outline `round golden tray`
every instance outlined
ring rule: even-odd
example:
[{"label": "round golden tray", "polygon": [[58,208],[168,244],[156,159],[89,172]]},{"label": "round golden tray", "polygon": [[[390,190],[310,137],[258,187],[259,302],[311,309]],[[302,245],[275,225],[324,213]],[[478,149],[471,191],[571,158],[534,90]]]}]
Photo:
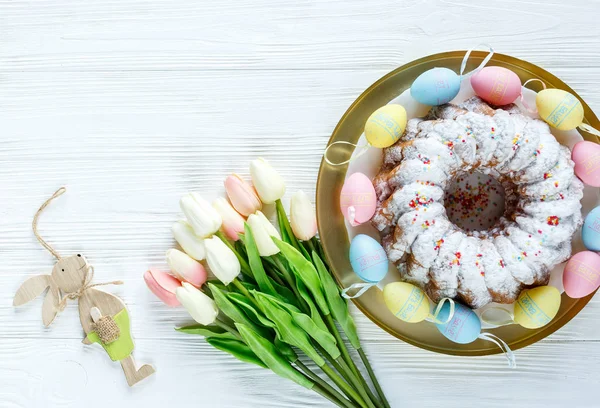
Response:
[{"label": "round golden tray", "polygon": [[[431,55],[414,61],[402,66],[380,79],[359,96],[342,117],[329,140],[329,144],[339,141],[357,142],[363,132],[364,124],[371,113],[405,91],[421,73],[435,67],[446,67],[458,72],[465,51],[454,51]],[[357,281],[349,261],[349,239],[339,204],[339,198],[348,165],[335,167],[322,161],[317,182],[316,203],[319,231],[323,246],[338,282],[345,287]],[[386,307],[380,290],[370,290],[354,302],[365,315],[382,328],[397,338],[419,347],[436,352],[455,355],[473,356],[495,354],[501,351],[492,343],[480,340],[464,345],[451,342],[442,335],[433,324],[426,322],[415,324],[406,323],[396,318]],[[535,343],[559,329],[575,316],[588,302],[594,294],[581,299],[572,299],[563,294],[560,310],[551,323],[537,330],[526,329],[517,325],[506,326],[489,331],[502,338],[514,350]],[[508,68],[516,73],[523,82],[531,78],[538,78],[544,81],[549,88],[563,89],[578,97],[583,104],[586,122],[596,129],[600,128],[600,123],[589,107],[575,91],[554,75],[531,63],[504,54],[495,54],[489,64]],[[329,156],[332,161],[339,162],[349,159],[354,151],[351,146],[341,145],[330,151]],[[474,52],[469,60],[466,73],[475,68],[488,52]],[[585,139],[599,143],[597,136],[581,132]]]}]

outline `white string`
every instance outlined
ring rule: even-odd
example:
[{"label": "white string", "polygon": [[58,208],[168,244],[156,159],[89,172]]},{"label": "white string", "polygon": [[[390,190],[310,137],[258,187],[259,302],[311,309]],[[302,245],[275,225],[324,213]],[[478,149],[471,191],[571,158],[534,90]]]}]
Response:
[{"label": "white string", "polygon": [[[462,61],[459,75],[462,82],[463,77],[467,77],[477,72],[485,67],[485,66],[491,59],[494,54],[493,48],[489,45],[485,43],[481,43],[475,47],[468,50],[465,55]],[[471,54],[474,49],[479,47],[484,46],[488,48],[490,53],[486,56],[477,68],[467,74],[464,74],[464,70],[466,69],[467,62]]]},{"label": "white string", "polygon": [[[525,100],[524,97],[523,92],[521,92],[520,99],[521,102],[528,112],[532,114],[536,114],[538,113],[537,109],[532,109],[529,105]],[[525,88],[528,83],[533,82],[539,82],[541,83],[544,90],[546,89],[546,84],[541,80],[537,78],[532,78],[523,83],[522,88]]]},{"label": "white string", "polygon": [[[356,283],[342,290],[342,297],[346,298],[347,299],[351,299],[358,298],[372,287],[377,285],[377,283],[366,283],[360,282],[362,283]],[[356,294],[352,295],[348,295],[348,291],[349,292],[356,289],[360,289]]]},{"label": "white string", "polygon": [[[514,315],[507,310],[503,308],[497,307],[491,307],[482,312],[480,318],[482,322],[492,325],[497,326],[503,326],[513,324],[515,323],[514,319]],[[498,321],[490,320],[486,318],[486,314],[491,311],[501,312],[504,313],[507,318],[499,322]]]},{"label": "white string", "polygon": [[348,219],[350,223],[352,226],[356,226],[360,224],[356,222],[356,210],[354,206],[349,206],[347,209],[347,213]]},{"label": "white string", "polygon": [[[348,163],[356,159],[364,154],[368,149],[370,145],[364,145],[359,147],[358,145],[350,142],[344,141],[338,141],[331,144],[325,149],[324,156],[324,160],[329,164],[333,166],[340,166]],[[327,156],[329,149],[336,144],[343,144],[352,146],[361,149],[349,159],[345,161],[337,163],[332,162]]]},{"label": "white string", "polygon": [[509,368],[513,369],[517,367],[516,360],[514,353],[510,348],[507,343],[498,337],[490,333],[481,333],[478,337],[481,339],[495,343],[503,352],[508,361]]},{"label": "white string", "polygon": [[600,137],[600,131],[599,131],[592,127],[584,123],[583,123],[579,125],[578,128],[594,135]]},{"label": "white string", "polygon": [[[454,316],[455,310],[455,303],[452,299],[448,298],[443,298],[439,303],[436,308],[433,315],[431,314],[424,320],[437,324],[445,324],[451,321]],[[437,319],[440,313],[443,306],[446,302],[450,302],[450,311],[447,318],[443,321]]]}]

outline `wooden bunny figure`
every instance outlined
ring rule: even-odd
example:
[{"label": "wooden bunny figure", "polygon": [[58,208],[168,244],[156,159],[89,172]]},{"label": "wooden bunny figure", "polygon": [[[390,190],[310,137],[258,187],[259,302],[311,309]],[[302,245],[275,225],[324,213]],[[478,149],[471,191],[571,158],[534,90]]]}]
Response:
[{"label": "wooden bunny figure", "polygon": [[58,259],[50,275],[34,276],[23,283],[15,294],[13,305],[17,306],[27,303],[43,293],[48,288],[42,307],[42,318],[45,326],[50,326],[58,313],[64,309],[68,300],[78,300],[80,320],[85,334],[84,344],[99,343],[106,351],[113,361],[120,361],[130,387],[154,373],[154,368],[150,365],[144,365],[137,370],[132,354],[134,347],[130,332],[129,316],[125,305],[118,297],[95,288],[99,286],[113,284],[123,284],[119,281],[92,284],[94,269],[81,254],[66,257],[62,257],[47,243],[42,239],[37,230],[37,220],[40,214],[51,201],[65,192],[66,188],[62,187],[40,207],[33,220],[33,231],[40,243]]}]

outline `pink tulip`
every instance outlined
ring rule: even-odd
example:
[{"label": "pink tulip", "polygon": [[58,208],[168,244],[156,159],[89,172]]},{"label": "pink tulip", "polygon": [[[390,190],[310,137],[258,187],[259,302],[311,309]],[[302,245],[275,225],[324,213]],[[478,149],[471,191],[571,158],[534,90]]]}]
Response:
[{"label": "pink tulip", "polygon": [[180,303],[175,294],[177,288],[181,286],[181,282],[171,275],[165,272],[149,269],[144,274],[144,279],[149,289],[163,302],[167,305],[172,307],[179,306]]},{"label": "pink tulip", "polygon": [[244,219],[229,203],[225,198],[219,197],[213,201],[212,205],[220,215],[222,219],[221,229],[231,240],[236,241],[240,238],[238,234],[244,232]]},{"label": "pink tulip", "polygon": [[179,280],[188,282],[196,287],[200,287],[207,281],[207,273],[204,266],[186,254],[176,249],[169,249],[166,254],[166,260],[170,267],[171,271]]},{"label": "pink tulip", "polygon": [[262,208],[262,203],[253,187],[236,174],[234,174],[227,177],[224,184],[228,196],[233,206],[238,212],[246,217],[254,213]]}]

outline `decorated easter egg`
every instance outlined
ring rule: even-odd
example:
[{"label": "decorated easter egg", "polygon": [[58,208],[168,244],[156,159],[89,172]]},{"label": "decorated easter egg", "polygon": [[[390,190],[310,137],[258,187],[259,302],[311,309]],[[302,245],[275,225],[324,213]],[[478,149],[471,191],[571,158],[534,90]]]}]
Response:
[{"label": "decorated easter egg", "polygon": [[417,323],[426,319],[430,312],[429,300],[421,289],[416,286],[406,282],[396,282],[385,285],[383,292],[384,300],[388,309],[397,317],[401,320],[411,323]]},{"label": "decorated easter egg", "polygon": [[563,285],[568,296],[572,298],[581,298],[595,291],[600,285],[600,256],[594,252],[588,251],[584,251],[573,255],[566,265],[563,276]]},{"label": "decorated easter egg", "polygon": [[454,99],[459,92],[460,88],[460,77],[453,71],[447,68],[433,68],[420,75],[413,83],[410,89],[411,96],[420,103],[435,106],[444,104]]},{"label": "decorated easter egg", "polygon": [[592,251],[600,251],[600,206],[593,209],[586,217],[583,226],[582,230],[582,234],[583,242],[586,248]]},{"label": "decorated easter egg", "polygon": [[470,81],[473,89],[480,98],[491,104],[500,106],[512,103],[518,98],[521,93],[521,79],[512,71],[502,67],[494,66],[490,66],[484,68],[472,75]]},{"label": "decorated easter egg", "polygon": [[361,173],[357,172],[347,178],[342,188],[340,196],[340,205],[342,213],[348,222],[353,226],[357,226],[370,220],[374,214],[376,207],[376,195],[375,190],[371,181],[368,177]]},{"label": "decorated easter egg", "polygon": [[407,113],[403,106],[396,104],[390,104],[382,107],[373,112],[366,122],[364,132],[367,140],[369,144],[375,147],[382,148],[388,147],[394,144],[402,135],[405,129],[407,121]]},{"label": "decorated easter egg", "polygon": [[575,163],[574,172],[585,184],[596,187],[600,187],[600,145],[589,141],[580,141],[574,147],[572,153],[572,158]]},{"label": "decorated easter egg", "polygon": [[555,287],[549,286],[540,286],[532,289],[523,290],[519,296],[514,306],[514,321],[518,324],[526,328],[533,329],[539,328],[549,323],[555,316],[560,308],[561,298],[559,291]]},{"label": "decorated easter egg", "polygon": [[[481,322],[478,316],[469,308],[459,303],[455,303],[455,309],[454,314],[448,323],[442,324],[435,324],[439,331],[447,338],[455,343],[466,344],[473,342],[477,339],[481,332]],[[446,321],[450,315],[451,305],[449,302],[445,302],[442,307],[438,316],[439,321]]]},{"label": "decorated easter egg", "polygon": [[387,256],[382,246],[374,239],[368,235],[360,234],[352,238],[349,256],[350,262],[354,271],[363,281],[371,283],[376,283],[383,279],[387,273],[388,269],[388,261]]},{"label": "decorated easter egg", "polygon": [[546,89],[539,92],[536,97],[536,104],[539,115],[542,119],[550,125],[560,130],[569,130],[574,129],[582,123],[584,115],[583,106],[577,98],[568,92],[558,89]]}]

